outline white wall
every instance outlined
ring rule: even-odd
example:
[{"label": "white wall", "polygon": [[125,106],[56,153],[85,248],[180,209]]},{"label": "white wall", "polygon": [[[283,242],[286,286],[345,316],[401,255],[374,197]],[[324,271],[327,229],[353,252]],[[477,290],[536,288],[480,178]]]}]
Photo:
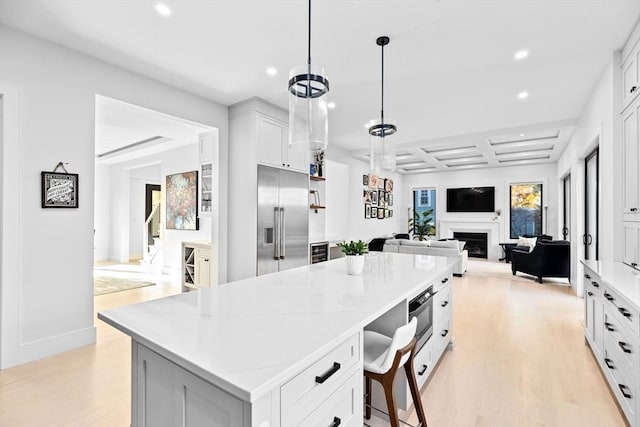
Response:
[{"label": "white wall", "polygon": [[[99,94],[218,128],[220,132],[220,174],[226,182],[227,170],[227,108],[215,103],[0,25],[0,88],[12,98],[6,120],[12,128],[5,129],[2,175],[3,267],[1,297],[0,367],[5,368],[94,342],[95,338],[92,277],[94,212],[94,147],[95,95]],[[79,209],[41,209],[40,204],[40,172],[52,170],[58,161],[68,162],[68,171],[79,174]],[[218,226],[220,248],[226,248],[226,187],[222,187],[220,197],[220,220]],[[220,252],[220,274],[226,278],[226,250]],[[6,266],[11,266],[12,272],[8,274]],[[13,230],[7,233],[8,223]]]},{"label": "white wall", "polygon": [[[581,240],[585,230],[584,217],[584,159],[595,147],[599,146],[600,193],[599,208],[599,259],[622,261],[622,195],[621,191],[622,175],[622,152],[618,114],[621,102],[619,98],[619,53],[614,53],[610,62],[604,70],[585,107],[579,118],[577,130],[557,163],[556,181],[560,184],[562,178],[571,172],[571,202],[572,206],[571,219],[571,255],[572,284],[580,297],[583,291],[582,281],[576,279],[582,276],[583,270],[579,260],[584,258],[584,247]],[[561,203],[562,192],[558,196]]]},{"label": "white wall", "polygon": [[[559,213],[558,207],[557,196],[559,190],[556,181],[556,163],[545,163],[540,164],[493,168],[487,168],[408,175],[404,177],[405,211],[412,206],[412,190],[420,188],[436,188],[436,221],[437,233],[440,233],[440,221],[444,219],[453,220],[492,221],[495,213],[452,213],[446,212],[446,188],[478,187],[491,186],[495,187],[495,207],[502,210],[499,220],[501,242],[511,241],[509,224],[510,198],[509,186],[513,183],[542,182],[543,186],[543,206],[548,205],[547,216],[543,210],[543,228],[548,223],[547,233],[552,235],[554,239],[560,239],[561,235],[555,231]],[[499,247],[490,248],[490,252],[495,252]]]}]

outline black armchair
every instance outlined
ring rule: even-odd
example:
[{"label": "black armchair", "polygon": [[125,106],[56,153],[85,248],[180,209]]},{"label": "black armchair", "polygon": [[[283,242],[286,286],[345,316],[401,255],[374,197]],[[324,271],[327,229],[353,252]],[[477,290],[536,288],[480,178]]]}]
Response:
[{"label": "black armchair", "polygon": [[561,277],[570,280],[570,242],[559,240],[559,241],[539,240],[532,252],[528,252],[519,248],[514,248],[511,253],[511,258],[512,274],[515,276],[517,271],[532,275],[537,277],[537,282],[542,283],[542,277]]}]

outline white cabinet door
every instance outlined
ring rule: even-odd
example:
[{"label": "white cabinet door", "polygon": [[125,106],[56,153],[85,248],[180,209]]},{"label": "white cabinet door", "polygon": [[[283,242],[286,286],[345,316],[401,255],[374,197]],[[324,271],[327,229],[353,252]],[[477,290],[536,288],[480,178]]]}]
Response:
[{"label": "white cabinet door", "polygon": [[171,426],[194,427],[204,426],[221,427],[243,427],[243,402],[182,368],[140,344],[134,343],[136,347],[133,372],[137,379],[133,382],[132,417],[132,425],[139,427],[154,427]]},{"label": "white cabinet door", "polygon": [[289,148],[288,139],[288,125],[285,129],[285,137],[283,143],[283,151],[287,155],[285,160],[288,168],[302,172],[309,173],[309,169],[310,159],[308,150],[293,149]]},{"label": "white cabinet door", "polygon": [[279,121],[263,115],[258,114],[258,153],[257,157],[259,162],[278,167],[288,167],[285,158],[285,153],[283,153],[283,144],[286,142],[287,134],[286,124]]},{"label": "white cabinet door", "polygon": [[623,222],[623,246],[624,250],[623,257],[623,262],[634,267],[640,265],[640,223],[638,222]]},{"label": "white cabinet door", "polygon": [[623,212],[625,220],[636,220],[640,219],[640,202],[639,198],[640,186],[640,177],[638,163],[640,158],[638,145],[639,141],[638,128],[638,114],[640,111],[640,100],[630,106],[623,116],[623,138],[624,160],[624,179],[623,186],[624,190],[623,197]]},{"label": "white cabinet door", "polygon": [[622,67],[623,106],[625,106],[637,95],[640,90],[638,86],[638,61],[640,58],[640,49],[637,49],[631,53]]},{"label": "white cabinet door", "polygon": [[210,251],[202,249],[196,249],[195,266],[196,282],[196,286],[199,287],[210,286]]}]

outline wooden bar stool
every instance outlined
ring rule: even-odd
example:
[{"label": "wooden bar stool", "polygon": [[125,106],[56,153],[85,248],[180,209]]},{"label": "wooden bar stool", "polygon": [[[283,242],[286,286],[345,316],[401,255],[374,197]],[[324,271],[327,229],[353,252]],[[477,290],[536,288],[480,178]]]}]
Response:
[{"label": "wooden bar stool", "polygon": [[427,427],[427,423],[413,368],[413,361],[416,342],[415,335],[418,320],[414,317],[407,325],[399,327],[391,338],[379,333],[371,331],[364,331],[364,373],[366,380],[366,400],[365,419],[371,419],[371,381],[376,380],[383,386],[388,408],[391,427],[399,427],[396,402],[394,392],[394,379],[399,367],[404,366],[406,375],[418,418],[421,427]]}]

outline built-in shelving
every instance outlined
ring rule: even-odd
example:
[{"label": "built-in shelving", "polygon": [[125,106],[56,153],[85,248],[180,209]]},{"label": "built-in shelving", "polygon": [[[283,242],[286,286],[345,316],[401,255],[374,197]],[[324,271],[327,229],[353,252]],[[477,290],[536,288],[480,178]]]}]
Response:
[{"label": "built-in shelving", "polygon": [[311,181],[325,181],[326,179],[326,178],[322,176],[318,176],[310,175],[310,177],[309,177]]}]

